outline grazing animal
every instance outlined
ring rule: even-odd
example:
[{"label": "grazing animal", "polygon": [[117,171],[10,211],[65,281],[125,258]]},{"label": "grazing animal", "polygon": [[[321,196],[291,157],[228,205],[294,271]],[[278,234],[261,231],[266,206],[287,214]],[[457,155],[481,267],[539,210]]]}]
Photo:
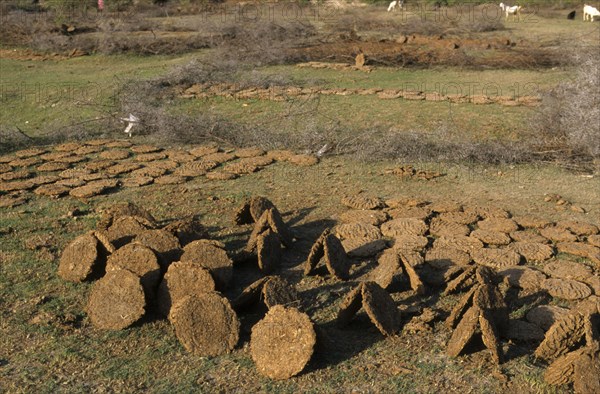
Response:
[{"label": "grazing animal", "polygon": [[574,11],[570,12],[567,16],[567,19],[570,20],[574,20],[576,16],[576,11]]},{"label": "grazing animal", "polygon": [[393,10],[403,9],[403,5],[404,1],[402,0],[393,0],[389,5],[387,11],[389,12]]},{"label": "grazing animal", "polygon": [[596,8],[592,6],[586,5],[584,5],[583,10],[583,21],[587,21],[589,16],[590,23],[594,21],[594,17],[600,16],[600,11]]},{"label": "grazing animal", "polygon": [[508,6],[503,3],[498,4],[505,14],[505,19],[508,20],[509,15],[513,15],[513,19],[516,15],[518,21],[519,19],[520,21],[520,13],[523,8],[524,7],[516,5],[514,6]]}]

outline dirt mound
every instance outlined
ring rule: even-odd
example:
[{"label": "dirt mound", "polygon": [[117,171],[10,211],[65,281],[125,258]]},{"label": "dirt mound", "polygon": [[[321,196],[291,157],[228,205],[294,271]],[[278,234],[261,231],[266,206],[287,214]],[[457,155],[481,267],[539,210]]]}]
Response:
[{"label": "dirt mound", "polygon": [[295,309],[279,305],[272,308],[263,319],[254,326],[252,330],[250,344],[252,358],[256,364],[257,370],[262,374],[273,379],[286,379],[301,372],[312,357],[316,341],[316,335],[310,318],[305,314]]},{"label": "dirt mound", "polygon": [[196,355],[204,357],[212,357],[227,353],[233,350],[239,339],[240,322],[226,298],[214,292],[187,296],[171,307],[169,318],[175,329],[176,336],[187,351]]},{"label": "dirt mound", "polygon": [[160,267],[157,256],[151,249],[136,243],[131,243],[120,248],[110,255],[107,260],[106,267],[107,272],[115,270],[124,269],[132,272],[138,276],[148,299],[153,298],[161,277]]},{"label": "dirt mound", "polygon": [[173,262],[168,269],[158,288],[157,295],[158,310],[161,315],[166,317],[168,316],[172,306],[187,296],[215,291],[215,284],[210,272],[206,269],[192,262]]},{"label": "dirt mound", "polygon": [[233,274],[233,262],[228,256],[225,250],[220,246],[212,241],[200,239],[192,242],[186,245],[183,250],[183,254],[180,261],[194,263],[209,270],[214,279],[218,289],[224,289],[228,287],[231,282]]},{"label": "dirt mound", "polygon": [[58,275],[64,280],[76,282],[81,282],[99,274],[104,270],[103,263],[103,257],[100,250],[100,244],[97,238],[90,234],[85,234],[76,238],[67,245],[62,253],[58,269]]},{"label": "dirt mound", "polygon": [[127,328],[138,320],[144,315],[146,303],[143,288],[140,282],[140,278],[132,272],[125,270],[115,270],[109,272],[92,286],[87,306],[87,312],[93,325],[99,328],[117,330]]}]

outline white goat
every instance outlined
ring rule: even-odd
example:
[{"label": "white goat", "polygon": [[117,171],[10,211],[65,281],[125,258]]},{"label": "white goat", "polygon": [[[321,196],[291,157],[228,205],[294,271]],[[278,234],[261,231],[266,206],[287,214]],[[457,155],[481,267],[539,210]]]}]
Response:
[{"label": "white goat", "polygon": [[583,21],[587,21],[588,17],[589,17],[590,22],[594,22],[594,17],[599,16],[600,16],[600,11],[594,7],[588,5],[584,5],[583,10]]},{"label": "white goat", "polygon": [[509,15],[513,15],[513,19],[516,16],[519,21],[520,19],[520,11],[521,11],[523,7],[518,5],[512,6],[508,6],[503,3],[498,4],[505,14],[505,19],[508,20]]},{"label": "white goat", "polygon": [[403,5],[404,1],[402,0],[393,0],[389,5],[387,11],[389,12],[393,10],[402,9],[403,9]]}]

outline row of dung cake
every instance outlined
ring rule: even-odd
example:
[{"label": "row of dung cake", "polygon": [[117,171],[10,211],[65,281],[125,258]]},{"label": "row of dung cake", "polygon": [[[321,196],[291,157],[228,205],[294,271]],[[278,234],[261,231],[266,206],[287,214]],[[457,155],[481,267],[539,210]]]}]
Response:
[{"label": "row of dung cake", "polygon": [[399,99],[423,101],[448,101],[454,103],[490,104],[492,103],[509,106],[523,105],[528,106],[538,106],[541,100],[538,96],[530,96],[515,97],[511,96],[502,96],[451,94],[441,94],[437,92],[426,92],[413,90],[370,88],[325,88],[284,86],[260,87],[240,87],[235,84],[212,84],[195,84],[187,89],[181,95],[185,98],[228,97],[239,99],[254,99],[280,101],[295,97],[313,97],[319,95],[335,95],[339,96],[360,95],[373,95],[380,99]]},{"label": "row of dung cake", "polygon": [[298,165],[314,165],[319,161],[314,155],[296,154],[288,150],[278,150],[266,151],[257,148],[223,149],[215,144],[196,146],[189,149],[165,149],[152,145],[135,145],[129,141],[119,140],[94,140],[85,142],[72,142],[50,147],[40,147],[25,149],[0,157],[0,206],[11,206],[25,201],[23,197],[30,190],[36,194],[55,198],[70,195],[77,198],[88,198],[119,187],[139,187],[151,184],[179,184],[200,176],[210,179],[228,180],[257,171],[277,161],[285,161]]}]

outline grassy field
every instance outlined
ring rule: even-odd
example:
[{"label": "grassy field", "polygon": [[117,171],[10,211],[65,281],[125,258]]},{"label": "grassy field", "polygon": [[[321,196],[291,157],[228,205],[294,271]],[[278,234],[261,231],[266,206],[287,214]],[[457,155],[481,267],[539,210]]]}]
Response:
[{"label": "grassy field", "polygon": [[[543,377],[546,365],[532,356],[537,343],[502,341],[507,362],[496,366],[481,343],[466,355],[451,359],[444,350],[451,333],[440,317],[430,331],[383,337],[362,312],[349,327],[340,330],[334,322],[340,300],[363,276],[344,282],[329,278],[303,276],[301,267],[316,237],[346,209],[340,202],[342,196],[365,192],[385,198],[410,197],[431,202],[456,201],[466,205],[490,205],[508,210],[514,215],[532,215],[552,221],[575,220],[600,224],[599,176],[564,158],[555,162],[533,159],[498,164],[493,153],[489,162],[455,161],[453,151],[443,152],[448,161],[430,161],[425,151],[420,159],[374,160],[369,154],[386,143],[386,133],[412,132],[426,140],[452,141],[484,150],[488,141],[519,145],[532,135],[531,122],[539,108],[379,99],[375,96],[322,96],[308,100],[293,98],[282,102],[218,97],[185,100],[178,95],[196,81],[193,75],[182,75],[181,68],[193,60],[221,65],[226,75],[207,73],[209,79],[250,85],[279,80],[291,85],[325,88],[357,88],[414,89],[432,92],[455,86],[469,94],[481,94],[487,85],[489,95],[541,95],[572,77],[576,65],[568,62],[556,67],[465,67],[437,65],[408,67],[376,66],[371,72],[300,68],[288,63],[253,66],[257,54],[244,58],[234,52],[245,48],[232,38],[232,45],[169,55],[105,54],[98,52],[79,57],[55,59],[47,53],[39,53],[44,60],[26,60],[31,49],[12,46],[0,34],[0,132],[10,134],[19,129],[36,143],[61,138],[63,129],[81,128],[78,137],[98,136],[122,138],[124,124],[114,121],[128,113],[116,97],[126,84],[145,112],[203,119],[211,115],[254,135],[240,141],[261,141],[268,150],[286,140],[268,140],[272,135],[299,134],[289,139],[297,152],[329,142],[348,143],[358,136],[371,142],[369,146],[355,145],[351,155],[326,155],[318,165],[304,168],[280,161],[258,172],[227,181],[212,181],[200,176],[180,185],[152,185],[141,188],[127,188],[85,200],[71,198],[51,199],[28,193],[29,202],[0,212],[0,392],[172,392],[377,393],[381,392],[572,393],[572,386],[548,386]],[[120,201],[131,201],[147,209],[161,222],[196,214],[213,239],[222,241],[232,256],[243,247],[253,226],[234,226],[232,216],[247,197],[264,195],[274,202],[298,237],[295,246],[284,251],[282,268],[276,273],[290,280],[301,295],[303,309],[317,326],[318,346],[307,368],[297,376],[281,382],[260,376],[251,358],[249,340],[253,314],[243,316],[241,341],[231,354],[208,358],[189,354],[178,341],[171,323],[151,314],[124,331],[104,331],[93,326],[85,310],[92,283],[69,283],[56,274],[62,249],[75,237],[96,227],[102,209]],[[532,48],[572,54],[571,42],[583,51],[597,50],[598,25],[566,20],[561,9],[530,14],[528,23],[503,22],[504,30],[474,33],[462,25],[458,38],[489,40],[505,37]],[[340,11],[339,25],[353,20],[364,43],[372,37],[396,40],[394,18],[380,5]],[[392,294],[407,324],[411,306],[435,308],[444,317],[460,297],[432,291],[415,301],[410,291]],[[194,16],[153,16],[134,22],[143,27],[161,28],[172,36],[188,34],[181,26],[198,26]],[[234,281],[224,295],[231,299],[261,274],[256,268],[241,264],[234,267]],[[386,175],[384,170],[406,164],[444,174],[430,181]],[[346,33],[332,23],[315,22],[317,38],[325,41]],[[175,146],[175,142],[145,134],[141,126],[130,141],[158,143],[164,148]],[[191,145],[205,141],[203,124],[193,123],[186,132]],[[553,193],[584,209],[578,213],[543,200]],[[510,317],[521,318],[534,302],[521,305]],[[237,56],[229,63],[219,58],[225,50]],[[549,303],[568,307],[573,304],[554,297]],[[414,150],[434,148],[415,139]],[[561,255],[566,258],[592,266],[592,262]],[[156,81],[150,90],[142,90],[148,80]],[[231,141],[217,140],[223,148],[230,148]],[[362,14],[374,19],[372,25],[366,24]],[[158,107],[147,104],[164,97]],[[361,269],[375,262],[361,260]],[[153,30],[135,31],[147,37]],[[0,141],[2,150],[14,148]],[[120,34],[134,36],[124,27]]]}]

